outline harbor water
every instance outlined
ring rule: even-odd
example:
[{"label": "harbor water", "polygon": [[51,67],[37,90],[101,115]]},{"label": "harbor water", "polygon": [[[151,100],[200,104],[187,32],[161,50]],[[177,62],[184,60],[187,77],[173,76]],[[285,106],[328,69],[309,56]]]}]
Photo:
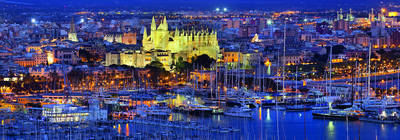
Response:
[{"label": "harbor water", "polygon": [[[270,109],[263,109],[259,108],[254,110],[255,112],[252,118],[243,118],[220,115],[214,115],[206,117],[200,116],[194,116],[178,113],[174,113],[169,117],[170,121],[192,121],[197,122],[205,126],[227,128],[237,128],[241,131],[236,132],[222,133],[214,133],[206,131],[196,132],[198,131],[183,131],[172,129],[177,135],[181,135],[181,137],[191,137],[195,134],[197,138],[216,139],[241,139],[245,140],[250,139],[258,140],[273,139],[278,139],[286,140],[284,139],[297,140],[308,139],[313,140],[317,139],[324,140],[345,140],[347,139],[352,140],[359,139],[363,140],[376,139],[382,140],[387,139],[400,139],[400,124],[381,124],[358,121],[348,121],[313,119],[311,111],[301,112],[296,112],[278,111]],[[165,130],[153,126],[148,126],[144,128],[156,131]],[[133,128],[133,124],[129,124],[130,130],[129,135],[135,134]],[[126,134],[126,125],[122,125],[120,132]],[[277,128],[277,127],[279,127],[279,133]]]}]

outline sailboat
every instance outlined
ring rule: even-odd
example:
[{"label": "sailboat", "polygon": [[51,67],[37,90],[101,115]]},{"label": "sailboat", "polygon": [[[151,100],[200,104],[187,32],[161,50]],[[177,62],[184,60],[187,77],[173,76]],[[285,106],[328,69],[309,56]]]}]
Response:
[{"label": "sailboat", "polygon": [[[321,96],[317,94],[318,97],[316,99],[316,106],[315,104],[312,108],[312,110],[328,110],[329,108],[329,103],[327,101],[327,97],[319,97]],[[327,73],[324,74],[325,79],[327,79]],[[327,84],[326,84],[326,85],[327,88]],[[328,83],[326,82],[325,82],[326,83]]]},{"label": "sailboat", "polygon": [[[314,110],[312,114],[313,116],[313,118],[330,119],[335,120],[357,120],[360,118],[358,117],[364,114],[359,109],[354,107],[354,106],[345,110],[333,110],[332,107],[332,103],[333,101],[338,99],[338,97],[336,96],[332,96],[332,94],[328,94],[330,95],[325,97],[327,102],[328,102],[329,108],[329,110]],[[332,66],[332,45],[330,48],[330,60],[329,58],[330,63],[329,72],[330,72],[329,79],[330,84],[328,93],[332,93],[332,78],[331,74]],[[347,106],[346,104],[342,104]]]},{"label": "sailboat", "polygon": [[[295,104],[293,105],[287,105],[286,107],[286,111],[302,111],[311,110],[311,108],[303,104],[298,104],[296,97],[294,100],[295,100]],[[295,77],[296,77],[295,82],[295,89],[296,89],[295,93],[297,93],[297,68],[296,66],[296,70]]]}]

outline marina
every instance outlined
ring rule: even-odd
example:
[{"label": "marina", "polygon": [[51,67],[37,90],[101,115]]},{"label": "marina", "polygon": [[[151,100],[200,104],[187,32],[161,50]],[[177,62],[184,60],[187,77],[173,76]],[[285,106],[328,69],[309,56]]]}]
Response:
[{"label": "marina", "polygon": [[[400,124],[392,123],[372,122],[368,121],[347,119],[335,120],[321,118],[315,119],[312,114],[312,111],[300,112],[290,112],[259,108],[254,110],[254,113],[251,118],[234,117],[225,115],[213,115],[208,117],[194,116],[188,114],[172,113],[170,117],[163,119],[158,117],[152,118],[136,118],[132,120],[121,120],[92,123],[79,124],[75,123],[57,123],[55,124],[40,122],[30,124],[30,122],[9,124],[5,123],[0,131],[3,139],[106,139],[178,139],[182,138],[201,139],[277,139],[278,133],[276,129],[277,122],[279,125],[279,136],[284,139],[324,139],[328,140],[341,139],[368,139],[372,137],[380,139],[395,139],[400,138],[398,133]],[[370,133],[371,130],[376,133]],[[279,119],[275,118],[279,115]]]}]

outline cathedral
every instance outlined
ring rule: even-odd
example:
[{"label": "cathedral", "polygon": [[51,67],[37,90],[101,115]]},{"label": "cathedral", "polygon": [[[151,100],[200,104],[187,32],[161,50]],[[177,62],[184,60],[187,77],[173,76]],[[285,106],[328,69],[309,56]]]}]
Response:
[{"label": "cathedral", "polygon": [[171,53],[176,54],[178,57],[182,57],[187,59],[204,54],[206,54],[211,57],[215,59],[217,58],[220,50],[218,45],[217,34],[215,31],[210,32],[207,30],[198,31],[190,30],[184,31],[186,30],[180,30],[176,27],[174,32],[168,30],[168,24],[165,16],[163,20],[157,28],[156,23],[153,16],[151,26],[151,30],[150,35],[147,35],[147,31],[145,29],[143,36],[142,45],[143,43],[143,51],[152,51],[156,50],[171,51]]},{"label": "cathedral", "polygon": [[157,26],[153,16],[151,24],[151,30],[149,35],[145,27],[144,31],[141,50],[139,51],[128,51],[113,53],[107,53],[106,58],[106,65],[108,66],[113,64],[120,65],[127,65],[137,67],[143,67],[153,61],[160,61],[168,71],[171,69],[171,65],[180,57],[187,61],[190,61],[192,57],[199,56],[205,54],[214,59],[220,58],[220,49],[218,45],[217,34],[215,31],[201,30],[202,31],[188,30],[180,30],[177,28],[173,31],[169,31],[167,21],[165,16],[162,22]]}]

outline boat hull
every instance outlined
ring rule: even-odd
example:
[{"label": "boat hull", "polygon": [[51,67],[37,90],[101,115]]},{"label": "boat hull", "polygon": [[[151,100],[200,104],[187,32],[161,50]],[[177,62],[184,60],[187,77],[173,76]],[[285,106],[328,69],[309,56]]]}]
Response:
[{"label": "boat hull", "polygon": [[322,119],[337,120],[345,120],[354,121],[359,120],[359,117],[355,116],[348,116],[340,115],[325,113],[313,113],[312,112],[313,118]]}]

